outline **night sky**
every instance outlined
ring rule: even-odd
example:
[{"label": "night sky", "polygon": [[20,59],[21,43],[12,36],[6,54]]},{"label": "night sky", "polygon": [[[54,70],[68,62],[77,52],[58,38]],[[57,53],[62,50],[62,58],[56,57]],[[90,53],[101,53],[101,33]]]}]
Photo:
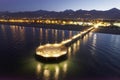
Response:
[{"label": "night sky", "polygon": [[80,10],[78,9],[89,10],[95,9],[98,10],[107,10],[112,8],[116,8],[120,9],[120,0],[0,0],[0,11],[10,11],[14,12],[19,11],[33,11],[43,9],[41,10],[57,11],[62,11],[67,9]]}]

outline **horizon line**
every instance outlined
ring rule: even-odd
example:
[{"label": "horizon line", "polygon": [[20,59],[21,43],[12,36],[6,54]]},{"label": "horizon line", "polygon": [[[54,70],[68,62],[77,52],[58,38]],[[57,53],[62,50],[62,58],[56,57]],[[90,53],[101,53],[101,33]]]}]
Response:
[{"label": "horizon line", "polygon": [[46,10],[42,9],[36,10],[29,10],[23,11],[25,10],[21,11],[10,11],[8,10],[4,11],[0,11],[1,12],[14,12],[12,13],[21,12],[29,12],[40,11],[40,10],[45,11],[49,11],[53,12],[51,11],[56,12],[63,12],[68,10],[75,11],[81,10],[86,11],[93,11],[91,10],[100,11],[105,11],[109,10],[114,9],[120,10],[119,8],[114,7],[109,9],[103,10],[91,9],[92,10],[83,9],[79,9],[75,10],[71,9],[67,9],[58,11],[52,10]]}]

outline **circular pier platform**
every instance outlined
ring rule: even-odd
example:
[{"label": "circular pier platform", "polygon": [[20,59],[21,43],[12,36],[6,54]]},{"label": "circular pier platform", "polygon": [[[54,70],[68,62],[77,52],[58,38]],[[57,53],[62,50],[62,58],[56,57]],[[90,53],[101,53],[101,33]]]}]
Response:
[{"label": "circular pier platform", "polygon": [[55,60],[60,60],[66,57],[67,57],[67,47],[63,46],[65,45],[57,44],[45,44],[47,45],[42,45],[37,48],[36,51],[36,55],[35,55],[37,59],[42,60],[46,60],[44,61],[48,60],[52,60],[50,61]]}]

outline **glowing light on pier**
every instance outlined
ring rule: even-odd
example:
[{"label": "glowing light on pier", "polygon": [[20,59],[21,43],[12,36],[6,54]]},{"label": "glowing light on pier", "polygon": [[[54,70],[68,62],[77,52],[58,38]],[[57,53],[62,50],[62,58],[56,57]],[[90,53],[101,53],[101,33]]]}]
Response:
[{"label": "glowing light on pier", "polygon": [[64,55],[67,54],[67,48],[66,47],[61,45],[62,44],[48,44],[41,46],[36,49],[36,55],[37,55],[47,58],[54,57],[52,58],[56,57],[56,58]]}]

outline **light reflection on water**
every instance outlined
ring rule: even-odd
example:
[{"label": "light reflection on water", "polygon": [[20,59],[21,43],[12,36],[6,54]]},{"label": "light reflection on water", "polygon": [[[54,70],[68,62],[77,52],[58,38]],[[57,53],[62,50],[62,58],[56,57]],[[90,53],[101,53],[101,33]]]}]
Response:
[{"label": "light reflection on water", "polygon": [[[22,43],[20,44],[25,45],[27,44],[25,42],[31,40],[35,45],[35,39],[38,39],[37,44],[35,47],[36,47],[40,44],[50,43],[54,43],[61,42],[63,40],[68,39],[66,38],[70,38],[74,35],[77,34],[77,31],[66,31],[66,30],[46,29],[30,27],[23,27],[12,25],[14,26],[4,26],[4,24],[1,28],[4,33],[2,33],[4,36],[4,38],[8,38],[8,36],[12,37],[10,38],[12,42],[13,44],[14,42],[14,46],[20,46],[16,44],[18,43]],[[48,64],[39,62],[32,58],[28,58],[30,59],[27,59],[27,61],[31,61],[29,65],[25,65],[28,66],[30,66],[34,64],[32,63],[36,64],[36,72],[35,72],[37,76],[37,79],[42,78],[40,77],[44,77],[41,79],[48,80],[52,79],[59,80],[60,75],[61,76],[64,76],[64,78],[67,71],[68,65],[68,60],[57,64]],[[80,42],[80,40],[77,41],[77,42],[68,47],[68,56],[69,58],[74,55],[75,55],[76,51],[79,50]],[[9,34],[11,35],[4,35],[6,34],[10,33]],[[8,44],[6,45],[10,45],[12,44]],[[29,39],[30,38],[31,36],[31,39]],[[20,47],[15,47],[18,48]],[[26,39],[28,38],[28,40]],[[52,37],[49,37],[50,36]],[[26,44],[23,44],[24,43]],[[54,77],[51,77],[52,76]]]},{"label": "light reflection on water", "polygon": [[78,80],[82,77],[82,78],[87,77],[98,77],[109,76],[107,77],[114,76],[120,76],[120,62],[119,64],[120,58],[120,44],[119,39],[120,41],[120,36],[118,35],[105,34],[95,33],[90,33],[84,36],[84,38],[77,41],[72,44],[73,45],[68,46],[67,53],[68,51],[68,59],[62,62],[58,63],[51,64],[47,63],[43,63],[38,61],[34,58],[35,50],[40,44],[53,43],[58,43],[62,41],[63,40],[70,38],[74,35],[78,33],[78,31],[56,30],[58,29],[47,29],[31,27],[23,27],[12,25],[14,26],[1,25],[0,28],[0,64],[1,62],[0,71],[0,75],[3,74],[7,77],[7,76],[14,75],[20,77],[26,77],[35,80],[73,80],[77,79]]},{"label": "light reflection on water", "polygon": [[[36,70],[37,69],[36,71],[37,77],[38,80],[40,76],[41,77],[40,75],[43,75],[43,79],[45,80],[49,80],[53,79],[54,80],[58,80],[60,76],[62,77],[60,78],[64,77],[67,71],[67,64],[68,66],[67,62],[61,62],[63,63],[55,64],[46,64],[38,63],[37,66]],[[61,75],[61,74],[62,74],[63,75]]]},{"label": "light reflection on water", "polygon": [[75,56],[75,54],[79,49],[80,44],[80,40],[76,41],[75,43],[68,47],[68,59],[62,62],[54,64],[53,63],[51,64],[44,63],[38,62],[36,66],[37,71],[36,69],[37,80],[38,79],[42,76],[39,75],[43,75],[43,78],[41,79],[46,80],[59,80],[60,77],[60,79],[64,79],[64,78],[67,72],[69,66],[70,66],[69,62],[70,64],[69,59],[74,56]]}]

